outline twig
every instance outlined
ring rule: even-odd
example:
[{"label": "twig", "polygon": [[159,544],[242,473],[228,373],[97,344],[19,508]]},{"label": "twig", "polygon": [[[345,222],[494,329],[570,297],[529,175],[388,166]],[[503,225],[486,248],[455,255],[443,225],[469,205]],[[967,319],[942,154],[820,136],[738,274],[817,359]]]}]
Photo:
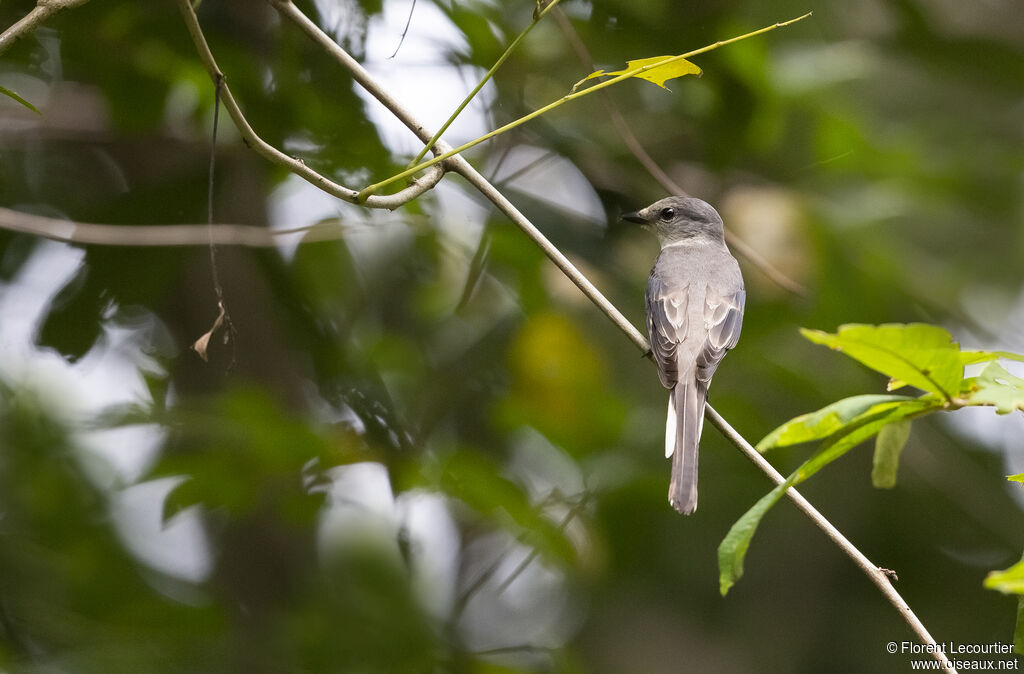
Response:
[{"label": "twig", "polygon": [[219,311],[211,328],[193,343],[192,348],[201,357],[204,362],[208,362],[208,344],[216,332],[223,327],[225,329],[224,340],[231,343],[231,359],[227,369],[232,369],[235,362],[235,337],[237,332],[226,305],[223,287],[220,280],[216,243],[213,239],[214,217],[214,201],[216,154],[216,143],[219,119],[220,100],[224,82],[222,76],[215,79],[214,98],[214,109],[209,158],[207,202],[207,216],[211,277]]},{"label": "twig", "polygon": [[388,59],[393,59],[401,48],[403,44],[411,25],[412,18],[416,7],[416,0],[412,0],[411,6],[409,12],[406,23],[400,37],[397,47]]},{"label": "twig", "polygon": [[[460,146],[437,155],[432,159],[407,169],[363,189],[360,193],[361,199],[375,194],[379,189],[392,183],[412,176],[420,171],[459,154],[477,145],[509,131],[562,105],[646,72],[655,68],[663,68],[669,65],[772,30],[789,25],[806,18],[812,14],[808,13],[800,17],[761,28],[736,37],[710,44],[700,48],[653,63],[630,68],[618,75],[582,89],[576,90],[548,104]],[[281,0],[270,0],[275,5]]]},{"label": "twig", "polygon": [[[429,142],[432,135],[420,121],[385,90],[364,67],[343,49],[335,40],[325,33],[289,0],[265,0],[271,5],[284,17],[290,20],[321,48],[341,64],[353,78],[423,142]],[[439,154],[451,148],[445,142],[438,141],[435,149]]]},{"label": "twig", "polygon": [[[504,592],[530,565],[539,555],[539,550],[533,547],[530,552],[502,582],[497,589],[498,594]],[[582,510],[587,504],[591,495],[589,492],[585,492],[576,503],[571,506],[557,526],[558,531],[563,531]]]},{"label": "twig", "polygon": [[552,0],[540,11],[535,10],[531,23],[507,46],[505,50],[488,71],[467,95],[443,124],[431,137],[424,147],[410,165],[416,165],[421,161],[428,151],[432,149],[437,141],[482,89],[504,63],[518,45],[531,31],[548,12],[555,8],[560,0]]},{"label": "twig", "polygon": [[[601,98],[609,117],[626,147],[660,185],[670,194],[687,195],[686,191],[667,174],[650,155],[639,141],[611,96],[605,91],[601,91]],[[770,280],[785,290],[801,297],[807,297],[809,293],[803,285],[789,277],[768,261],[735,233],[727,229],[725,233],[727,243],[742,257]],[[560,8],[553,16],[583,66],[593,70],[594,66],[592,57],[564,12]]]},{"label": "twig", "polygon": [[[334,182],[310,168],[300,160],[285,154],[260,138],[249,124],[232,94],[226,80],[222,85],[221,94],[224,105],[247,145],[272,163],[282,166],[325,192],[351,203],[357,202],[372,208],[395,209],[416,198],[436,185],[444,175],[443,165],[396,193],[371,200],[359,200],[357,191]],[[204,36],[197,17],[189,0],[176,0],[197,51],[214,82],[224,79],[224,75],[217,65]]]},{"label": "twig", "polygon": [[[495,558],[493,562],[474,579],[457,598],[451,613],[452,620],[458,620],[475,593],[495,575],[507,555],[518,545],[522,543],[521,537],[505,547],[503,552]],[[536,549],[532,550],[502,582],[497,589],[498,594],[503,593],[525,570],[537,557],[539,553]],[[558,531],[564,530],[586,505],[590,499],[591,493],[585,491],[557,524]]]},{"label": "twig", "polygon": [[25,16],[10,27],[0,35],[0,54],[2,54],[16,42],[31,33],[41,24],[58,12],[85,4],[89,0],[37,0],[36,6]]}]

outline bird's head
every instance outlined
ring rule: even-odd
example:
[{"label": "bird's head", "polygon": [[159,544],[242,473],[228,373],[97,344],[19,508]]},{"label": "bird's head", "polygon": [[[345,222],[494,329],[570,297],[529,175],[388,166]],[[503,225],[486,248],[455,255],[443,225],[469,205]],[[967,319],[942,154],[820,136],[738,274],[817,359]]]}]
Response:
[{"label": "bird's head", "polygon": [[701,199],[690,197],[672,196],[658,201],[638,211],[621,215],[622,219],[639,224],[652,229],[656,232],[663,247],[671,245],[704,240],[724,241],[724,232],[722,219],[716,210]]}]

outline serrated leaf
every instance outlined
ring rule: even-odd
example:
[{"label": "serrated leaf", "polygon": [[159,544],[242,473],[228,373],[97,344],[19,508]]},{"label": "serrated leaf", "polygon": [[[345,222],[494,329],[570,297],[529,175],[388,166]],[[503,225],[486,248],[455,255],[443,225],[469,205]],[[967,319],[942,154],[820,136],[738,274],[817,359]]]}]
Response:
[{"label": "serrated leaf", "polygon": [[836,334],[802,328],[801,333],[811,341],[845,353],[863,364],[896,380],[951,399],[958,394],[963,375],[959,346],[947,331],[939,327],[920,323],[872,325],[852,324],[840,326]]},{"label": "serrated leaf", "polygon": [[616,71],[610,71],[598,70],[588,75],[573,86],[573,92],[586,81],[599,77],[624,75],[639,68],[643,68],[631,76],[649,81],[665,89],[664,83],[669,80],[693,74],[699,76],[702,72],[701,68],[687,60],[668,55],[628,61],[626,68]]},{"label": "serrated leaf", "polygon": [[0,85],[0,94],[4,95],[14,100],[37,114],[41,115],[42,113],[32,104],[16,93]]},{"label": "serrated leaf", "polygon": [[909,437],[912,422],[907,418],[896,422],[889,423],[882,427],[876,438],[875,448],[872,471],[872,483],[875,488],[891,488],[896,485],[899,459],[900,455]]},{"label": "serrated leaf", "polygon": [[970,404],[977,405],[994,405],[998,414],[1008,414],[1017,409],[1024,410],[1024,379],[1011,374],[996,362],[991,362],[975,379],[975,390],[967,395]]},{"label": "serrated leaf", "polygon": [[838,401],[814,412],[798,416],[775,429],[757,443],[756,448],[762,453],[772,448],[791,445],[825,438],[833,434],[862,415],[881,411],[882,406],[891,406],[919,399],[906,396],[874,394],[855,396]]}]

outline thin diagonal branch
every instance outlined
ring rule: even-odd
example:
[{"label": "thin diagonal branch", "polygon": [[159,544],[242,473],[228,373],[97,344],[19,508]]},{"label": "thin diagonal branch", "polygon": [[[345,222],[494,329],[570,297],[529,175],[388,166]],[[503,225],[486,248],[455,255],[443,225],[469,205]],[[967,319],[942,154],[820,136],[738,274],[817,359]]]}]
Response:
[{"label": "thin diagonal branch", "polygon": [[[267,0],[281,15],[291,21],[307,35],[318,46],[342,65],[353,78],[424,143],[429,142],[432,135],[417,118],[386,91],[361,64],[350,55],[331,37],[324,32],[289,0]],[[436,153],[440,154],[451,149],[445,142],[439,141],[434,144]]]},{"label": "thin diagonal branch", "polygon": [[310,168],[301,160],[287,155],[260,138],[249,124],[230,90],[223,73],[218,67],[200,26],[194,10],[189,0],[176,0],[193,42],[200,57],[214,82],[222,81],[221,95],[224,105],[247,145],[272,163],[282,166],[327,193],[351,203],[359,202],[371,208],[395,209],[418,197],[438,183],[444,175],[444,164],[438,164],[438,170],[430,172],[395,194],[363,201],[359,200],[357,191],[334,182]]},{"label": "thin diagonal branch", "polygon": [[58,12],[85,4],[89,0],[38,0],[36,6],[24,17],[11,26],[0,35],[0,54],[6,52],[14,43],[30,34],[40,25]]}]

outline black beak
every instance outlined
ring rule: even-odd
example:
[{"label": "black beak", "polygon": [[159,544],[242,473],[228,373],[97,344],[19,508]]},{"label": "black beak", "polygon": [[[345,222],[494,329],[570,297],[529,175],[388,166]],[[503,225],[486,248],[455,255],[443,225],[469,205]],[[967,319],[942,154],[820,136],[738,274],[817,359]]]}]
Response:
[{"label": "black beak", "polygon": [[647,220],[640,216],[638,212],[630,212],[622,215],[620,219],[639,224],[647,224]]}]

